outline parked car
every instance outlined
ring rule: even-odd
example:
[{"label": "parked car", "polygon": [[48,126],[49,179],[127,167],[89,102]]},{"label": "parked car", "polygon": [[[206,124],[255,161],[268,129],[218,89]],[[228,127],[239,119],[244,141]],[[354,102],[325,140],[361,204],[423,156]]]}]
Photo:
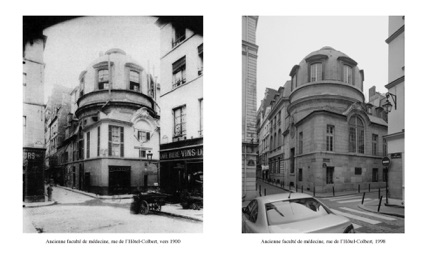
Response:
[{"label": "parked car", "polygon": [[348,218],[334,214],[328,207],[312,196],[302,193],[283,193],[281,194],[269,195],[255,198],[247,206],[242,209],[242,229],[243,233],[354,233],[354,228],[351,222]]}]

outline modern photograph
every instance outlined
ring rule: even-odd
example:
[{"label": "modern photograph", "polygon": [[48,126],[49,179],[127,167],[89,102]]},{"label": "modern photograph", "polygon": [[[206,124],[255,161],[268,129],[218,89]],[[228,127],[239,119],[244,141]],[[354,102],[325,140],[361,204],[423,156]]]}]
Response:
[{"label": "modern photograph", "polygon": [[242,16],[242,227],[242,233],[404,233],[405,188],[404,183],[404,150],[405,122],[404,101],[405,55],[404,16],[297,16],[293,17],[277,16]]}]

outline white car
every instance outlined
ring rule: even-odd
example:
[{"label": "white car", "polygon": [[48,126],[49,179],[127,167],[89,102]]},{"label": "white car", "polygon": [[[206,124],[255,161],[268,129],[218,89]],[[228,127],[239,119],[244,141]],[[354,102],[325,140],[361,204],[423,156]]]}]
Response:
[{"label": "white car", "polygon": [[242,209],[243,214],[242,219],[242,232],[245,233],[355,233],[354,228],[351,222],[348,218],[334,214],[330,209],[315,198],[309,195],[302,193],[284,193],[280,194],[270,195],[255,198],[247,206]]}]

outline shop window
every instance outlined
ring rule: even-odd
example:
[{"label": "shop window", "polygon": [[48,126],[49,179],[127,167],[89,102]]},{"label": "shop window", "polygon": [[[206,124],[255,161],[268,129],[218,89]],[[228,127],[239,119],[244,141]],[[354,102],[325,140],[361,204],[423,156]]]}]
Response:
[{"label": "shop window", "polygon": [[186,83],[186,58],[185,56],[183,57],[172,64],[173,71],[173,76],[172,85],[173,89],[174,89],[185,83]]},{"label": "shop window", "polygon": [[124,131],[123,127],[113,126],[109,125],[109,140],[108,144],[109,152],[109,156],[120,157],[124,157]]},{"label": "shop window", "polygon": [[364,124],[362,120],[358,117],[355,115],[350,118],[349,125],[349,152],[358,153],[364,154]]},{"label": "shop window", "polygon": [[174,126],[173,137],[176,138],[181,139],[181,138],[186,136],[186,124],[185,115],[186,109],[185,111],[185,106],[181,107],[180,107],[173,110],[174,122]]},{"label": "shop window", "polygon": [[332,125],[327,125],[326,142],[326,150],[328,151],[332,151],[335,149],[333,148],[334,142],[334,126]]}]

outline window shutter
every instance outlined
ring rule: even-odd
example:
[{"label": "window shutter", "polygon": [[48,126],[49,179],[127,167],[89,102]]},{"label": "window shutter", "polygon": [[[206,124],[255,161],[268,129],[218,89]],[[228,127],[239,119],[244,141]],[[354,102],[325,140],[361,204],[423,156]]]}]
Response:
[{"label": "window shutter", "polygon": [[173,63],[173,74],[177,72],[184,66],[185,66],[186,62],[186,58],[185,56],[183,57],[177,61]]},{"label": "window shutter", "polygon": [[123,127],[120,127],[120,156],[123,157],[124,157],[124,131],[123,133],[124,129]]},{"label": "window shutter", "polygon": [[150,132],[146,132],[146,139],[147,141],[150,140]]}]

